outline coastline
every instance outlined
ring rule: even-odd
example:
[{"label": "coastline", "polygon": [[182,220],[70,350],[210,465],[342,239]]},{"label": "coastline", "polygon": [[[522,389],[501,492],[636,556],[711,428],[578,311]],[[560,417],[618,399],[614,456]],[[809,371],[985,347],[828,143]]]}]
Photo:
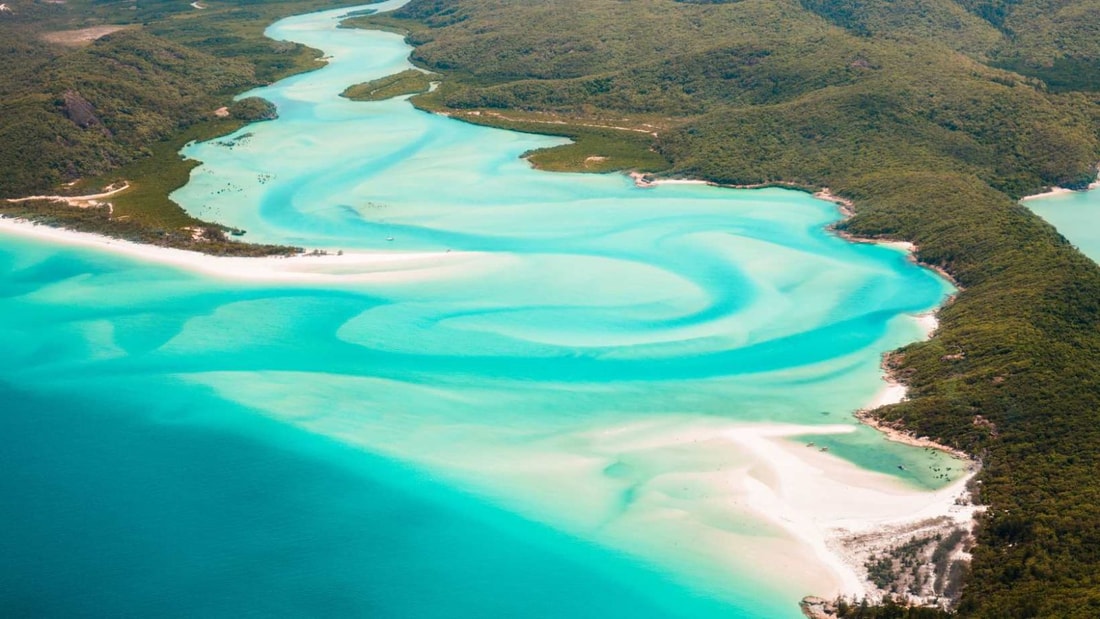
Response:
[{"label": "coastline", "polygon": [[396,283],[418,281],[448,274],[453,270],[483,263],[484,254],[472,252],[374,252],[304,253],[292,256],[239,257],[211,255],[199,252],[132,242],[98,234],[53,227],[28,220],[0,217],[0,234],[4,234],[73,247],[89,248],[224,279],[233,280],[311,284],[316,283]]},{"label": "coastline", "polygon": [[[947,486],[930,494],[924,493],[926,502],[919,508],[892,514],[889,505],[900,498],[883,496],[887,505],[871,500],[866,501],[855,518],[828,513],[828,508],[835,508],[827,499],[804,506],[821,540],[828,558],[824,562],[841,575],[841,582],[860,584],[806,597],[801,604],[808,617],[828,617],[834,599],[844,598],[852,602],[865,599],[872,603],[880,603],[890,594],[906,603],[921,606],[949,607],[955,600],[930,588],[927,582],[914,583],[903,574],[887,587],[878,586],[872,579],[868,566],[877,559],[892,556],[918,538],[927,540],[914,558],[922,575],[927,577],[937,569],[932,558],[937,541],[955,534],[961,536],[957,545],[950,553],[950,562],[969,563],[969,549],[974,543],[975,518],[986,508],[973,502],[970,486],[982,465],[967,453],[936,442],[928,437],[919,437],[901,427],[884,422],[873,414],[875,409],[904,401],[908,389],[883,364],[883,386],[867,405],[853,413],[855,420],[881,433],[886,440],[915,447],[940,451],[956,459],[966,468],[966,472]],[[926,339],[932,336],[938,326],[934,310],[911,316],[924,328]],[[854,489],[846,494],[845,503],[871,496],[875,490],[885,493],[881,488],[867,489],[850,479],[845,483]],[[803,457],[833,458],[815,450],[805,450]],[[905,584],[910,590],[900,595],[890,590],[896,584]],[[830,466],[835,475],[843,475],[843,465],[834,462]],[[811,486],[800,491],[810,492],[816,489]]]},{"label": "coastline", "polygon": [[[956,601],[954,596],[940,594],[931,579],[938,568],[932,559],[937,540],[961,534],[958,545],[949,550],[949,562],[969,563],[969,548],[974,542],[975,517],[985,509],[973,503],[970,488],[981,464],[967,454],[874,417],[873,410],[904,401],[908,388],[883,363],[882,388],[865,407],[852,412],[856,421],[882,434],[885,440],[945,453],[961,462],[968,472],[938,491],[911,495],[840,458],[797,444],[792,435],[782,432],[756,435],[750,444],[742,437],[743,445],[759,453],[770,443],[767,459],[778,469],[780,482],[768,492],[759,489],[750,495],[750,505],[812,550],[815,559],[833,573],[835,585],[831,591],[816,591],[802,600],[803,612],[810,617],[832,617],[833,599],[866,600],[876,605],[890,595],[912,605],[948,608]],[[868,567],[876,558],[892,556],[916,538],[927,540],[914,559],[924,580],[899,575],[893,586],[904,584],[909,590],[900,595],[874,583]],[[842,221],[856,215],[853,201],[833,193],[827,186],[814,191],[794,183],[775,182],[735,186],[694,179],[659,179],[635,172],[628,175],[640,189],[666,184],[700,184],[741,189],[776,187],[806,191],[815,198],[836,204]],[[919,245],[899,239],[861,237],[829,225],[829,231],[848,242],[882,245],[904,252],[910,263],[934,271],[961,292],[965,288],[944,268],[918,260]],[[937,312],[955,299],[953,294],[937,308],[911,316],[922,328],[925,340],[933,337],[939,326]],[[852,505],[860,506],[855,513],[844,510]],[[834,499],[841,492],[845,501]],[[900,502],[906,507],[894,512]]]},{"label": "coastline", "polygon": [[737,189],[754,189],[777,188],[788,189],[807,192],[818,198],[846,204],[850,207],[851,202],[843,198],[837,197],[830,193],[827,187],[816,192],[805,186],[794,182],[774,181],[751,184],[728,184],[699,179],[683,178],[673,178],[649,177],[652,175],[634,171],[626,173],[638,188],[648,188],[661,185],[688,184],[698,184],[722,188]]},{"label": "coastline", "polygon": [[[877,558],[888,557],[916,538],[940,539],[962,532],[961,544],[950,553],[950,561],[969,564],[969,548],[975,541],[976,518],[985,508],[974,503],[970,488],[982,465],[971,455],[923,436],[918,437],[901,424],[889,424],[873,414],[876,409],[905,401],[908,387],[887,365],[890,353],[885,353],[882,364],[884,385],[866,406],[853,412],[855,420],[882,434],[886,440],[914,447],[941,451],[960,461],[966,466],[968,472],[935,494],[927,509],[902,518],[867,518],[863,521],[825,527],[826,546],[842,565],[858,578],[862,585],[861,589],[841,592],[826,599],[815,596],[806,597],[800,606],[808,617],[829,617],[833,599],[843,597],[852,601],[864,599],[876,604],[893,594],[907,604],[948,608],[958,599],[928,586],[916,576],[910,580],[900,576],[894,584],[909,586],[909,590],[900,596],[873,582],[868,566]],[[945,268],[923,262],[918,258],[919,246],[911,241],[886,238],[861,237],[840,229],[835,224],[828,226],[832,233],[849,242],[882,245],[904,252],[908,260],[914,265],[934,271],[960,292],[965,289]],[[911,316],[924,331],[922,342],[934,337],[939,327],[938,312],[956,299],[954,293],[936,308]],[[844,221],[856,214],[854,202],[823,188],[812,194],[816,198],[835,203]],[[911,560],[920,564],[919,572],[926,576],[940,568],[934,565],[932,543],[926,543]]]},{"label": "coastline", "polygon": [[[789,431],[761,429],[727,432],[727,437],[763,457],[774,460],[781,482],[771,487],[758,487],[748,494],[750,506],[799,541],[831,575],[832,589],[812,594],[881,601],[886,592],[871,583],[866,566],[869,557],[889,552],[919,532],[943,535],[961,527],[970,532],[976,507],[970,505],[966,485],[976,473],[974,465],[969,473],[935,493],[899,489],[897,480],[880,479],[838,457],[803,448]],[[66,245],[93,248],[225,279],[253,281],[336,284],[358,282],[395,283],[421,280],[438,275],[439,269],[465,269],[479,254],[440,252],[401,253],[391,252],[360,252],[282,257],[225,257],[132,242],[91,233],[55,228],[29,221],[0,217],[0,232]],[[882,433],[886,439],[918,447],[937,449],[972,464],[968,455],[877,421],[870,411],[905,399],[906,387],[887,373],[884,386],[866,407],[854,413],[854,419]],[[862,238],[833,229],[834,233],[849,242],[883,244],[906,252],[911,262],[935,270],[959,287],[947,273],[916,260],[916,245],[904,241]],[[853,203],[822,188],[813,197],[835,203],[844,217],[853,215]],[[929,338],[938,326],[934,310],[914,315]],[[654,184],[714,184],[699,180],[656,180]],[[942,604],[937,598],[915,597],[912,601],[919,604]],[[896,504],[901,496],[907,497],[901,511],[877,507]],[[860,505],[859,516],[844,511],[841,505]],[[830,488],[831,495],[820,495],[820,488]],[[845,496],[842,502],[827,497]]]},{"label": "coastline", "polygon": [[1043,192],[1022,197],[1019,201],[1021,202],[1052,197],[1062,195],[1088,192],[1093,190],[1100,189],[1100,162],[1095,167],[1097,174],[1096,178],[1084,188],[1080,189],[1071,189],[1055,186]]},{"label": "coastline", "polygon": [[1076,193],[1075,190],[1059,187],[1054,187],[1046,191],[1041,193],[1025,196],[1020,198],[1020,202],[1023,202],[1031,200],[1040,199],[1061,195]]}]

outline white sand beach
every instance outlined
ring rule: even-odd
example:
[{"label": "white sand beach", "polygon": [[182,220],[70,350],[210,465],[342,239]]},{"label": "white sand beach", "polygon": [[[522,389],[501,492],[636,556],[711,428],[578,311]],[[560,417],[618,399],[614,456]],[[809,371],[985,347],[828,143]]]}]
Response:
[{"label": "white sand beach", "polygon": [[1060,187],[1054,187],[1042,193],[1026,196],[1020,199],[1023,201],[1046,198],[1059,195],[1074,193],[1073,190]]},{"label": "white sand beach", "polygon": [[1047,198],[1055,196],[1076,193],[1083,191],[1088,191],[1100,189],[1100,162],[1094,168],[1097,172],[1097,176],[1084,190],[1074,190],[1061,187],[1052,187],[1047,191],[1040,193],[1026,196],[1020,199],[1021,202],[1038,199]]},{"label": "white sand beach", "polygon": [[0,218],[0,234],[7,234],[71,246],[103,250],[153,263],[176,267],[224,279],[295,283],[339,283],[366,282],[389,283],[419,282],[438,277],[453,277],[459,274],[481,273],[488,269],[499,268],[502,258],[471,252],[350,252],[313,255],[307,253],[289,257],[221,257],[196,252],[137,243],[96,234],[63,229],[12,218]]}]

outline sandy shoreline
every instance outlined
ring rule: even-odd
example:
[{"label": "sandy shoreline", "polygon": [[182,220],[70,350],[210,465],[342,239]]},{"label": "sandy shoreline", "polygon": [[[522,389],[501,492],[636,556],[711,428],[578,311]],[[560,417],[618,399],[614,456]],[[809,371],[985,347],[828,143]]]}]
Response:
[{"label": "sandy shoreline", "polygon": [[137,243],[96,234],[56,228],[26,220],[0,217],[0,233],[74,247],[96,249],[152,263],[175,267],[222,279],[295,283],[324,283],[365,282],[390,283],[418,281],[454,273],[485,262],[485,254],[470,252],[351,252],[317,255],[302,254],[289,257],[222,257],[184,250]]},{"label": "sandy shoreline", "polygon": [[[820,591],[813,594],[829,600],[842,596],[852,599],[881,600],[886,592],[871,583],[866,565],[872,557],[881,557],[917,536],[946,536],[956,529],[972,534],[975,516],[984,508],[972,504],[968,485],[981,467],[968,454],[886,424],[871,414],[874,409],[904,401],[907,388],[885,371],[883,377],[884,385],[866,407],[853,413],[856,419],[882,433],[888,441],[945,452],[965,466],[967,472],[942,489],[934,492],[914,492],[911,496],[890,487],[890,482],[881,480],[869,485],[871,473],[830,455],[788,444],[786,452],[801,459],[803,464],[787,464],[791,473],[806,465],[817,466],[826,480],[807,481],[804,473],[798,476],[797,496],[803,499],[798,505],[806,517],[790,531],[817,549],[822,562],[838,574],[840,586],[831,591]],[[938,327],[935,310],[911,316],[923,328],[926,339],[932,336]],[[943,603],[933,595],[914,595],[910,601],[920,604]],[[834,496],[844,496],[841,502]]]},{"label": "sandy shoreline", "polygon": [[[762,515],[766,515],[811,549],[816,559],[835,575],[833,590],[808,592],[829,599],[837,597],[881,599],[883,593],[869,581],[865,564],[870,556],[883,554],[909,540],[915,530],[928,527],[932,520],[938,529],[972,528],[976,508],[968,503],[966,485],[975,473],[973,469],[947,486],[932,493],[907,487],[899,479],[862,469],[840,458],[791,440],[778,440],[791,431],[788,427],[781,434],[763,435],[755,433],[751,440],[742,436],[737,442],[751,447],[779,470],[778,481],[770,495],[762,490],[754,502]],[[854,431],[855,426],[834,428],[807,428],[807,433],[816,435]]]},{"label": "sandy shoreline", "polygon": [[1047,191],[1042,193],[1025,196],[1020,199],[1021,202],[1052,197],[1062,195],[1082,193],[1095,190],[1100,189],[1100,179],[1091,183],[1085,189],[1076,190],[1059,187],[1054,187]]},{"label": "sandy shoreline", "polygon": [[1020,199],[1021,202],[1038,199],[1042,199],[1059,195],[1077,193],[1073,190],[1060,187],[1054,187],[1047,191],[1037,194],[1025,196]]},{"label": "sandy shoreline", "polygon": [[1021,202],[1069,194],[1080,193],[1100,189],[1100,162],[1095,168],[1097,172],[1097,176],[1095,180],[1089,184],[1086,188],[1078,190],[1069,189],[1061,187],[1052,187],[1046,191],[1041,193],[1025,196],[1020,199]]}]

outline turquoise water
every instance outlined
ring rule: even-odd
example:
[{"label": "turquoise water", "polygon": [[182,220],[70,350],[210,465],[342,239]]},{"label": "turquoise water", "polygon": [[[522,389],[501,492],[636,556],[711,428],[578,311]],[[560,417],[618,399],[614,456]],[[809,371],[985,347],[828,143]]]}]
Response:
[{"label": "turquoise water", "polygon": [[1025,201],[1027,206],[1050,223],[1083,253],[1095,261],[1100,262],[1100,191],[1089,191],[1066,193]]},{"label": "turquoise water", "polygon": [[[268,34],[307,43],[334,56],[324,69],[256,91],[279,105],[280,118],[184,151],[204,162],[174,197],[191,212],[249,230],[247,238],[337,250],[422,252],[422,267],[388,276],[280,284],[213,278],[87,249],[9,238],[0,247],[0,399],[6,448],[0,485],[0,607],[22,616],[733,617],[798,617],[797,600],[814,591],[824,568],[800,559],[798,542],[773,521],[738,501],[737,475],[770,479],[769,462],[721,437],[753,424],[817,427],[844,423],[881,388],[879,355],[922,335],[911,314],[934,308],[949,291],[947,284],[891,248],[844,242],[824,230],[837,216],[834,206],[788,190],[735,191],[682,183],[641,190],[623,176],[545,174],[531,169],[518,155],[559,140],[487,129],[416,111],[404,100],[355,104],[335,97],[348,85],[403,70],[409,49],[393,34],[335,29],[341,11],[283,19]],[[886,442],[867,428],[826,438],[832,452],[918,489],[941,487],[931,470],[943,457]],[[355,266],[325,265],[333,275],[354,275]]]}]

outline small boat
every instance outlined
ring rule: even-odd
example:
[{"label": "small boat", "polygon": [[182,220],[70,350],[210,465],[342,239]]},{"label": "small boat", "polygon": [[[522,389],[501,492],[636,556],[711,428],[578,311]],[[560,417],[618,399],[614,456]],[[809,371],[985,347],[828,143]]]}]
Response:
[{"label": "small boat", "polygon": [[390,236],[385,238],[386,241],[390,242],[394,241],[394,237]]}]

